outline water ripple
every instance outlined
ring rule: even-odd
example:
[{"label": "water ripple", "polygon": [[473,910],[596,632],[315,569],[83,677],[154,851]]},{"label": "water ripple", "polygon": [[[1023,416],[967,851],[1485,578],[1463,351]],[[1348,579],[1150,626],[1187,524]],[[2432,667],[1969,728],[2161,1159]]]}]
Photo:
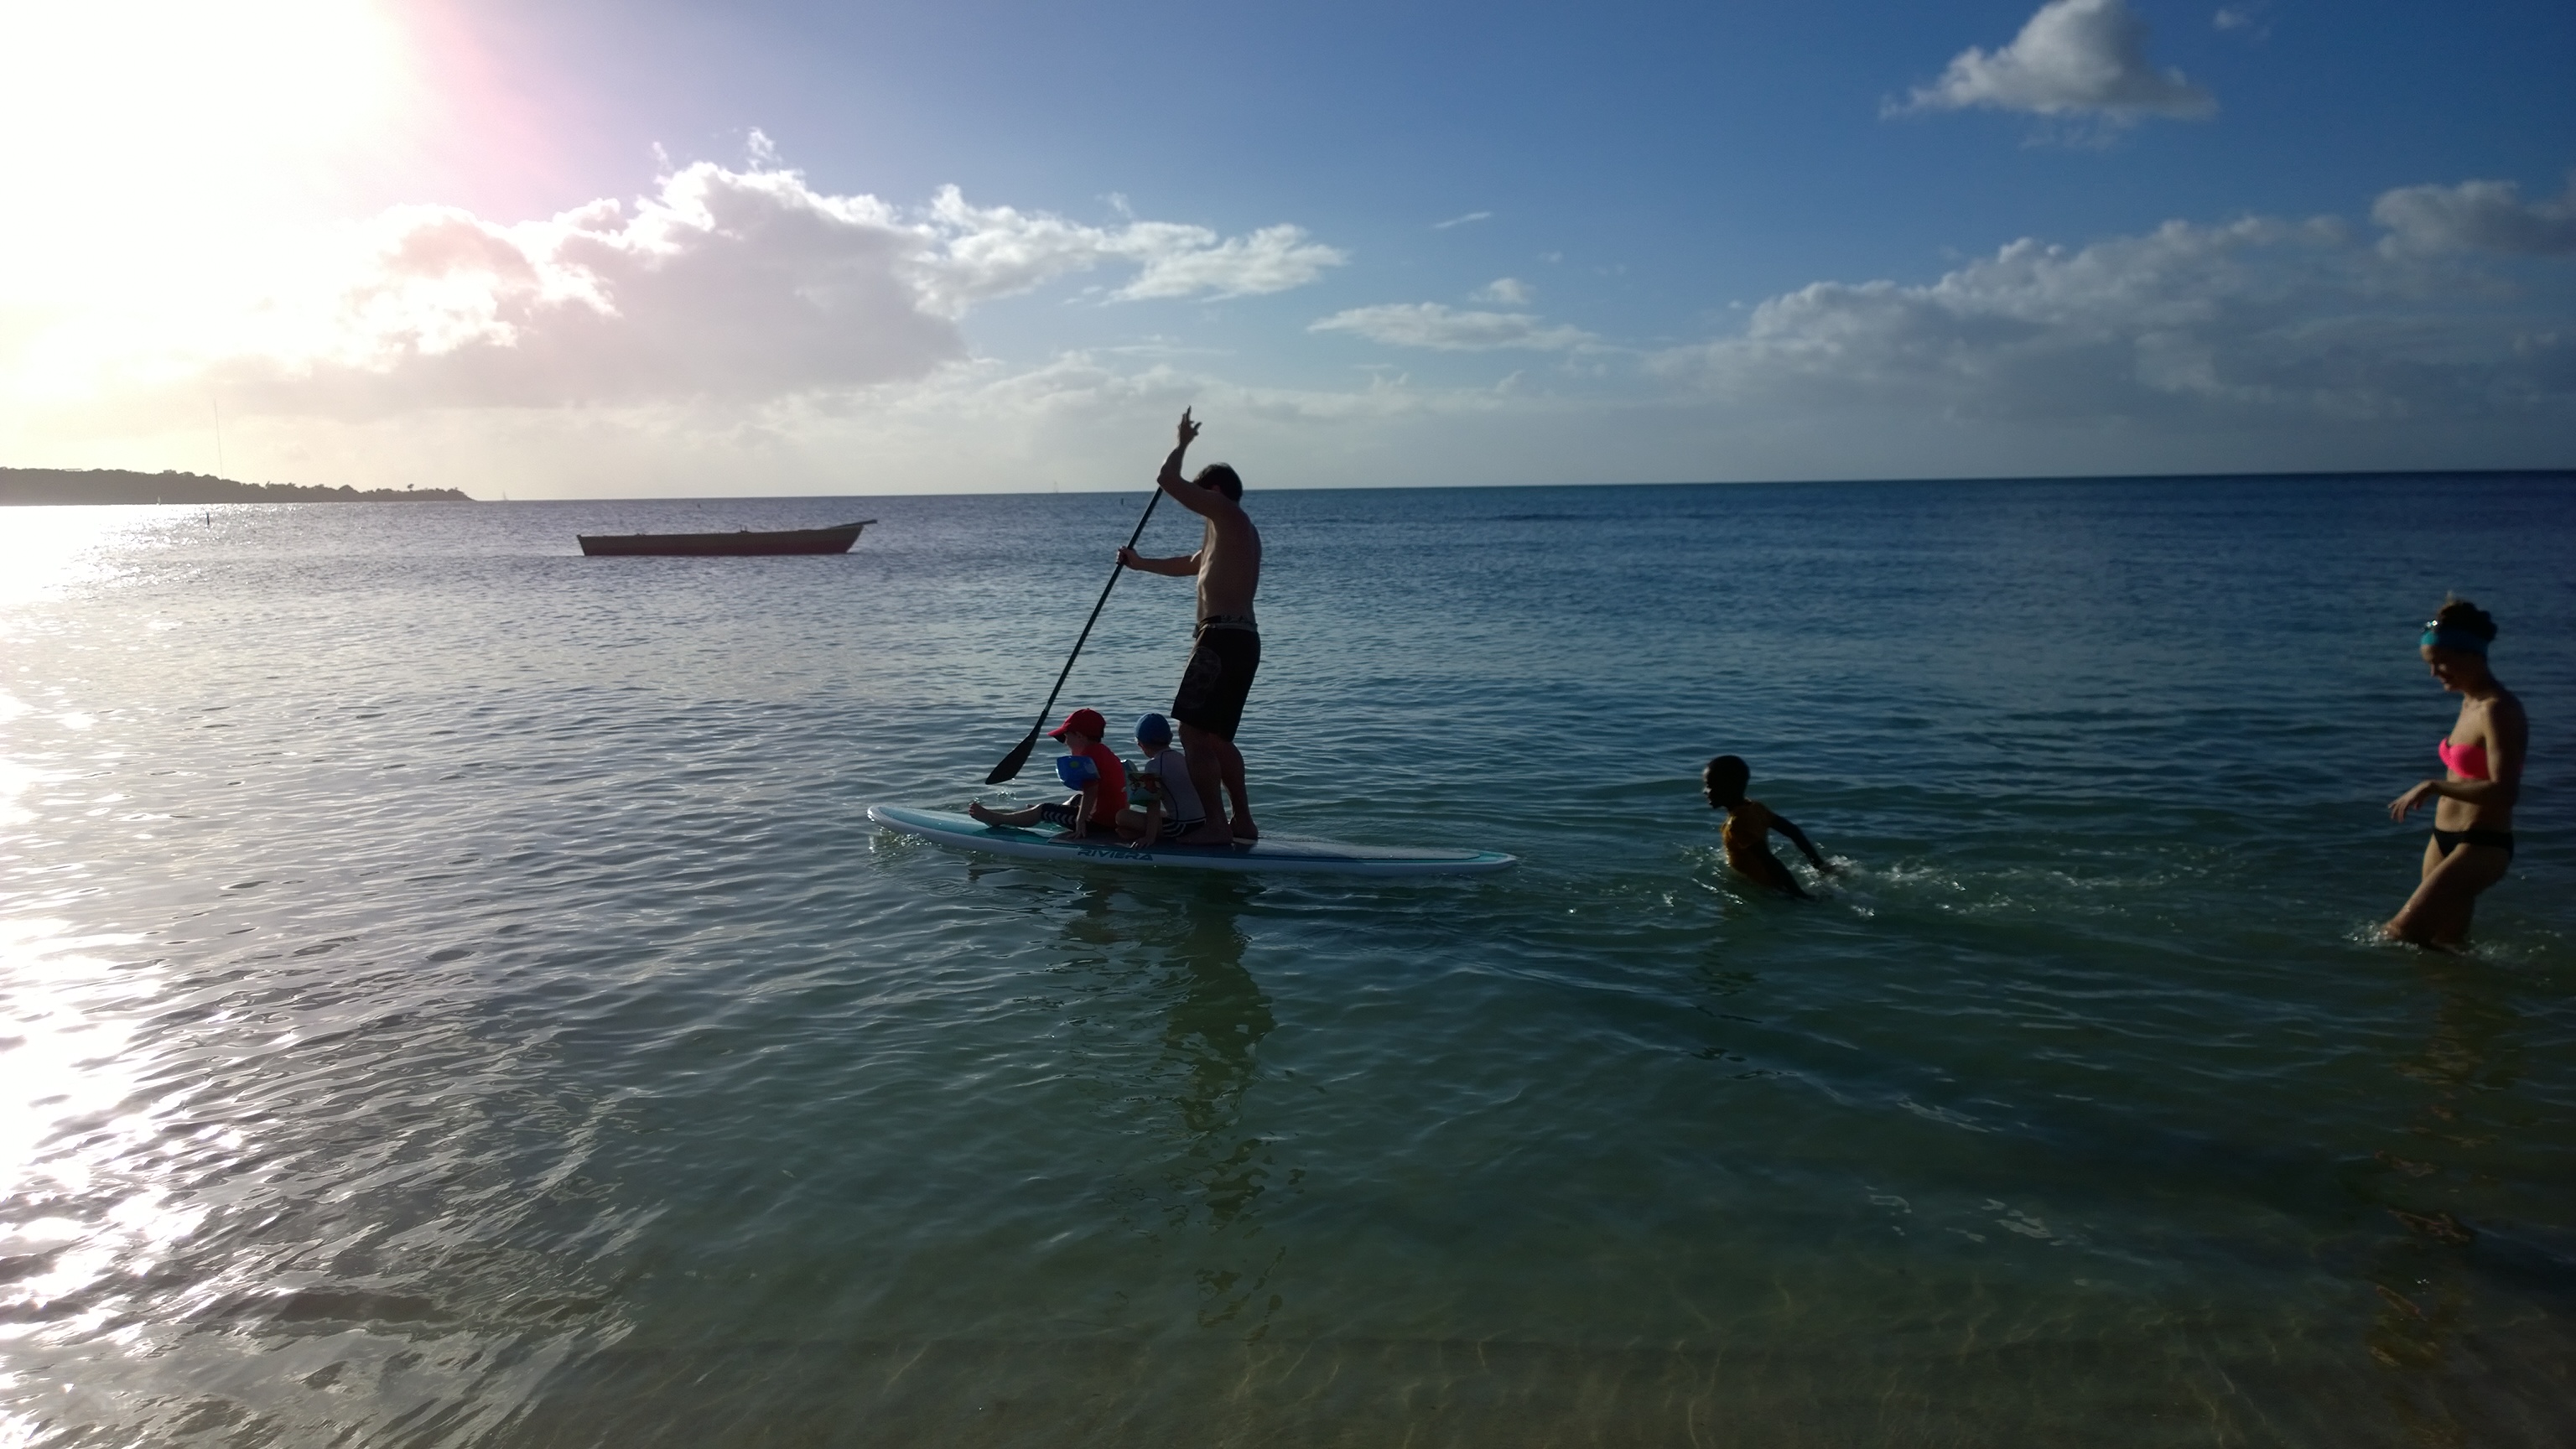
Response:
[{"label": "water ripple", "polygon": [[[1508,876],[1424,881],[1163,878],[975,859],[875,830],[870,800],[960,805],[1025,727],[1133,499],[870,500],[882,523],[846,558],[585,561],[570,536],[700,518],[691,503],[31,511],[0,619],[0,1415],[28,1443],[1301,1442],[1335,1440],[1734,1442],[2559,1442],[2572,1436],[2560,1367],[2575,1356],[2576,960],[2567,935],[2576,661],[2538,641],[2576,636],[2575,515],[2560,484],[2452,481],[2482,498],[2452,515],[2538,727],[2523,849],[2465,958],[2427,959],[2368,938],[2413,878],[2415,837],[2378,819],[2448,716],[2406,660],[2406,633],[2452,565],[2410,549],[2416,484],[2009,485],[1266,495],[1268,657],[1244,740],[1272,829],[1514,850]],[[1694,775],[1723,749],[1843,867],[1805,904],[1758,896],[1725,870]],[[1136,578],[1114,595],[1069,695],[1124,717],[1166,699],[1185,644],[1186,590]],[[846,499],[734,504],[746,524],[835,522]],[[2213,646],[2208,616],[2256,576],[2262,608]]]}]

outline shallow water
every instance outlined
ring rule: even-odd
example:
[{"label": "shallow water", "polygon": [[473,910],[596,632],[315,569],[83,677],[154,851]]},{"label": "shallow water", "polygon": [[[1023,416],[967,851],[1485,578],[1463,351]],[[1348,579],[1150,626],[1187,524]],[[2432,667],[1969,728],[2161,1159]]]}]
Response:
[{"label": "shallow water", "polygon": [[[2560,1444],[2576,1437],[2576,810],[2568,805],[2576,699],[2576,487],[2566,480],[2388,480],[1263,493],[1265,663],[1242,740],[1271,829],[1517,852],[1514,873],[1464,880],[1229,879],[1008,865],[880,834],[863,806],[1035,797],[1043,758],[1011,789],[977,784],[1026,729],[1143,496],[6,511],[0,548],[0,1441],[46,1444]],[[2536,722],[2517,861],[2458,959],[2373,944],[2411,885],[2423,836],[2380,808],[2425,772],[2453,707],[2413,659],[2414,630],[2449,588],[2498,612],[2497,664]],[[1810,906],[1753,897],[1723,873],[1695,771],[1722,749],[1848,870]],[[1123,581],[1065,697],[1121,718],[1164,704],[1186,646],[1186,584]],[[583,560],[576,531],[815,524],[880,518],[846,558]],[[1148,550],[1189,547],[1187,519],[1157,516]]]}]

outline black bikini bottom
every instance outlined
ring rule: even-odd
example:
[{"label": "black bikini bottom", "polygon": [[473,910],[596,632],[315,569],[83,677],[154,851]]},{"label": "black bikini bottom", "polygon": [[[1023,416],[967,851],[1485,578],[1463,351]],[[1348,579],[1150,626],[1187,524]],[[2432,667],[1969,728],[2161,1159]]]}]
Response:
[{"label": "black bikini bottom", "polygon": [[2501,848],[2511,857],[2515,843],[2512,831],[2473,828],[2460,831],[2448,831],[2436,828],[2432,832],[2433,839],[2445,858],[2461,846]]}]

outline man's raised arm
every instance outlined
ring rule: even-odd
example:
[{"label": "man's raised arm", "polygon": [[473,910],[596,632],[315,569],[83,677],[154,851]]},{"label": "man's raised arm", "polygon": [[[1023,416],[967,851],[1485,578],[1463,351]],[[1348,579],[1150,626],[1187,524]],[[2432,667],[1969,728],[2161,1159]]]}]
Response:
[{"label": "man's raised arm", "polygon": [[1190,444],[1200,433],[1202,427],[1192,420],[1190,409],[1186,408],[1178,425],[1176,446],[1167,457],[1157,477],[1157,484],[1177,497],[1185,482],[1181,470],[1183,459]]},{"label": "man's raised arm", "polygon": [[[1184,479],[1180,470],[1186,451],[1201,429],[1186,408],[1178,427],[1177,443],[1158,472],[1157,485],[1194,512],[1209,514],[1208,498],[1226,501],[1212,490],[1200,488]],[[1131,569],[1177,577],[1196,576],[1201,569],[1203,550],[1184,556],[1152,558],[1140,555],[1131,547],[1122,547],[1117,555],[1121,563]]]},{"label": "man's raised arm", "polygon": [[1240,513],[1240,505],[1217,490],[1200,486],[1182,476],[1181,465],[1189,444],[1200,434],[1201,426],[1193,421],[1190,410],[1186,408],[1177,430],[1177,445],[1168,456],[1156,480],[1158,485],[1184,507],[1204,517],[1217,518]]}]

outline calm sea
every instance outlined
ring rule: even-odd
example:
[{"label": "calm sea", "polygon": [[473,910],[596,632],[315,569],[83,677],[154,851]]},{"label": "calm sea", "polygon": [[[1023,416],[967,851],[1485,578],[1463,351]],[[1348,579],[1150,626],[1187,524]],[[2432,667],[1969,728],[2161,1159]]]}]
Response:
[{"label": "calm sea", "polygon": [[[1524,864],[1490,879],[1371,881],[1023,867],[881,835],[864,806],[1036,796],[1045,752],[1014,790],[978,783],[1027,728],[1146,495],[5,511],[0,534],[0,1443],[74,1445],[2566,1445],[2576,1422],[2576,479],[2405,479],[1253,493],[1269,547],[1265,659],[1243,740],[1266,825],[1366,842],[1501,847]],[[2496,665],[2535,721],[2518,856],[2459,958],[2374,943],[2415,879],[2424,830],[2384,819],[2452,717],[2413,640],[2447,589],[2497,613]],[[1754,897],[1724,874],[1695,773],[1717,751],[1747,756],[1761,797],[1850,867],[1814,904]],[[1187,584],[1129,576],[1060,704],[1127,717],[1166,704],[1186,648]],[[879,519],[845,558],[585,560],[577,531],[791,526]],[[1184,552],[1192,521],[1164,511],[1146,547]]]}]

